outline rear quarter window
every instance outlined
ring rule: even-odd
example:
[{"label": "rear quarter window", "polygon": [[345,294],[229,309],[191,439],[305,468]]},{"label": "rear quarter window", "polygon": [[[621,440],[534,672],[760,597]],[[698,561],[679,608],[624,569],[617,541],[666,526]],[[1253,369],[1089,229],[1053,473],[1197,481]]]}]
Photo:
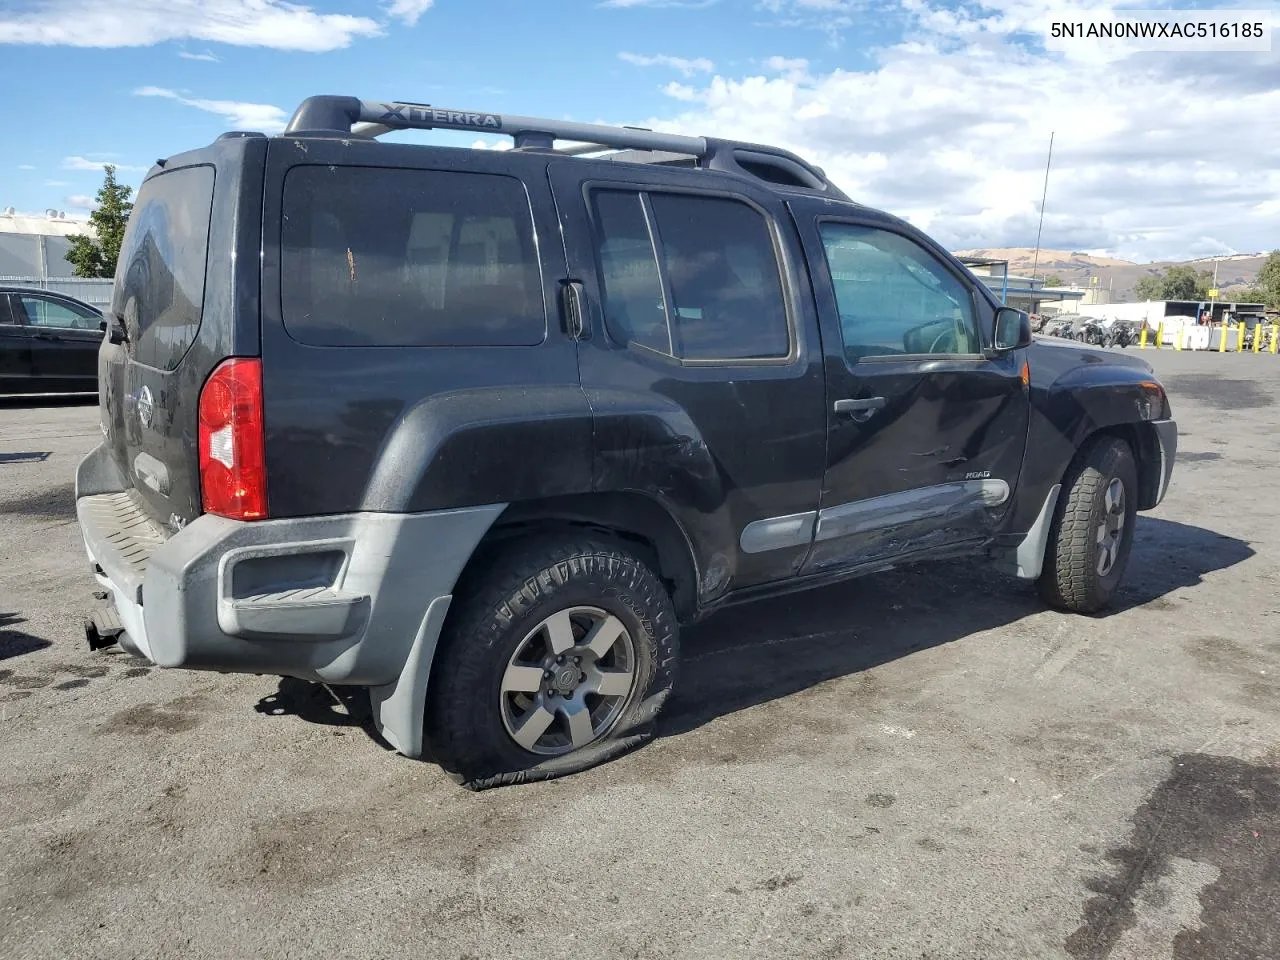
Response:
[{"label": "rear quarter window", "polygon": [[111,309],[122,317],[132,344],[133,360],[168,371],[178,365],[198,333],[202,316],[215,174],[212,166],[194,166],[161,173],[144,182],[130,217],[117,266]]},{"label": "rear quarter window", "polygon": [[452,346],[537,345],[546,337],[546,317],[529,199],[522,181],[503,175],[358,167],[297,166],[287,174],[284,187],[281,266],[282,313],[286,329],[295,340],[317,346]]}]

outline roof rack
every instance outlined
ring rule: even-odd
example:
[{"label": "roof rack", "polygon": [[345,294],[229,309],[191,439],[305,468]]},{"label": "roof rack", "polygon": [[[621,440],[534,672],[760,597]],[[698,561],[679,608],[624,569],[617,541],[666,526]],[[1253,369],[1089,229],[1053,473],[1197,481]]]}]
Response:
[{"label": "roof rack", "polygon": [[594,124],[446,108],[421,103],[366,101],[351,97],[313,96],[300,103],[283,135],[332,134],[376,137],[392,131],[410,129],[449,129],[511,136],[517,150],[551,152],[566,156],[584,156],[610,150],[621,151],[601,158],[634,162],[684,165],[730,172],[789,187],[819,192],[844,200],[850,199],[827,179],[823,170],[792,153],[775,147],[711,138],[662,133],[643,128]]}]

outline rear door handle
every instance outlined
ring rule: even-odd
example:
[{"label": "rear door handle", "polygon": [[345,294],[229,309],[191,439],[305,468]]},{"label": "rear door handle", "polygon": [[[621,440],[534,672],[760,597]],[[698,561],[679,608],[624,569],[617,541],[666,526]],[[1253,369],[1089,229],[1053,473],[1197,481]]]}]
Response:
[{"label": "rear door handle", "polygon": [[834,408],[836,413],[854,414],[854,419],[865,420],[886,405],[886,400],[882,396],[863,399],[843,399],[835,401]]}]

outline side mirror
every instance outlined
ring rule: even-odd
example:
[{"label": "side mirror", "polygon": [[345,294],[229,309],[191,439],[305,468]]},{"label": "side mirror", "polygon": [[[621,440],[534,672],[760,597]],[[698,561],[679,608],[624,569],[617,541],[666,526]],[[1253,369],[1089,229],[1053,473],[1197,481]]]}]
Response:
[{"label": "side mirror", "polygon": [[1033,339],[1030,317],[1025,312],[1009,307],[1001,307],[996,310],[995,323],[994,349],[1002,352],[1028,347]]}]

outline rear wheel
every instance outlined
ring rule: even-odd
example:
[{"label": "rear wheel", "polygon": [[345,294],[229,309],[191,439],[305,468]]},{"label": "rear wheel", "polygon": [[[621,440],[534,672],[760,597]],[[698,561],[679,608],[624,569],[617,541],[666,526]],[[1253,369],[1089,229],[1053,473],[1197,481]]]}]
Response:
[{"label": "rear wheel", "polygon": [[663,583],[635,553],[603,538],[564,535],[521,542],[461,584],[436,659],[427,706],[427,728],[434,758],[458,781],[474,789],[577,772],[650,738],[655,715],[674,684],[678,642],[674,610]]},{"label": "rear wheel", "polygon": [[1114,437],[1099,437],[1082,449],[1066,474],[1056,509],[1038,589],[1043,599],[1052,606],[1073,612],[1094,613],[1108,605],[1121,581],[1131,550],[1136,509],[1137,471],[1129,445]]}]

